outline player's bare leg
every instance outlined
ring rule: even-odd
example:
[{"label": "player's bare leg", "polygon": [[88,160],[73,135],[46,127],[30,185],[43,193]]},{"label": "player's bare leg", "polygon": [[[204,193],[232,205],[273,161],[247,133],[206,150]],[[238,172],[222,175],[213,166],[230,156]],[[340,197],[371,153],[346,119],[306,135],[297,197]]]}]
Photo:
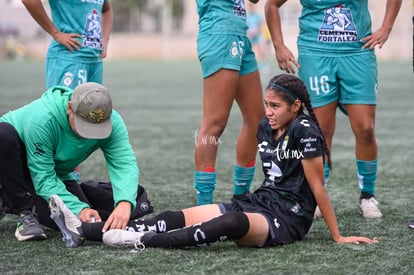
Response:
[{"label": "player's bare leg", "polygon": [[378,150],[377,145],[375,134],[375,119],[376,105],[360,105],[354,104],[352,105],[346,105],[347,110],[352,130],[355,136],[355,146],[356,158],[361,160],[370,161],[376,159]]},{"label": "player's bare leg", "polygon": [[377,173],[377,158],[378,148],[375,133],[375,119],[376,105],[371,105],[351,104],[346,106],[352,130],[355,137],[355,144],[356,162],[358,175],[359,185],[361,192],[359,209],[362,215],[367,218],[378,218],[382,217],[382,214],[378,208],[378,201],[374,198]]},{"label": "player's bare leg", "polygon": [[325,137],[325,140],[330,151],[332,150],[332,145],[334,133],[336,125],[336,120],[337,102],[334,102],[327,105],[319,107],[314,108],[314,112],[317,118],[318,122]]},{"label": "player's bare leg", "polygon": [[261,85],[259,71],[254,72],[240,77],[237,91],[236,100],[242,115],[242,125],[239,134],[236,147],[236,164],[234,168],[234,187],[233,194],[237,196],[250,191],[250,186],[253,180],[255,169],[255,160],[257,152],[257,131],[260,120],[265,116],[263,100],[263,94]]},{"label": "player's bare leg", "polygon": [[[326,141],[328,149],[332,152],[332,147],[334,132],[335,132],[336,122],[337,102],[334,102],[327,105],[320,107],[314,108],[314,111]],[[327,164],[325,164],[324,172],[325,180],[325,184],[327,184],[329,180],[330,171]]]},{"label": "player's bare leg", "polygon": [[239,72],[232,70],[222,69],[212,75],[204,79],[203,87],[204,91],[203,96],[203,112],[200,129],[197,133],[194,156],[195,160],[195,186],[197,194],[197,204],[200,205],[212,203],[216,180],[215,166],[218,147],[221,142],[220,138],[226,126],[236,94],[239,76]]},{"label": "player's bare leg", "polygon": [[[327,105],[320,107],[314,108],[314,112],[318,120],[318,122],[324,135],[327,146],[331,153],[332,151],[332,147],[334,132],[335,132],[336,122],[337,102],[334,102]],[[327,187],[329,180],[330,175],[330,171],[328,163],[324,163],[324,177],[325,187]],[[318,206],[315,211],[314,218],[323,217]]]},{"label": "player's bare leg", "polygon": [[236,98],[236,101],[241,111],[243,120],[242,125],[237,142],[236,155],[237,165],[245,166],[253,159],[256,157],[257,149],[257,136],[258,125],[261,119],[265,117],[263,98],[262,85],[261,87],[259,72],[257,71],[250,74],[240,77]]}]

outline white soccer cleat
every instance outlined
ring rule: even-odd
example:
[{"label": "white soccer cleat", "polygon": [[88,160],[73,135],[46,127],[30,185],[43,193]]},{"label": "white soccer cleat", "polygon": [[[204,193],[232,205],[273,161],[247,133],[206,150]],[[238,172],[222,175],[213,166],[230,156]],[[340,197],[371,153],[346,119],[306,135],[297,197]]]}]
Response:
[{"label": "white soccer cleat", "polygon": [[368,199],[361,199],[360,202],[359,206],[360,212],[365,218],[380,218],[382,217],[382,213],[380,211],[378,207],[378,201],[373,197],[372,197]]},{"label": "white soccer cleat", "polygon": [[81,228],[82,222],[70,211],[58,195],[51,195],[49,202],[49,208],[51,213],[50,217],[54,220],[61,232],[65,243],[67,247],[73,248],[81,246],[85,241],[81,233]]},{"label": "white soccer cleat", "polygon": [[140,232],[130,231],[119,229],[115,229],[111,230],[108,230],[108,231],[104,233],[102,238],[104,243],[109,246],[120,248],[126,248],[124,247],[134,248],[140,251],[144,250],[145,248],[144,244],[141,241],[142,237],[144,236],[145,232]]}]

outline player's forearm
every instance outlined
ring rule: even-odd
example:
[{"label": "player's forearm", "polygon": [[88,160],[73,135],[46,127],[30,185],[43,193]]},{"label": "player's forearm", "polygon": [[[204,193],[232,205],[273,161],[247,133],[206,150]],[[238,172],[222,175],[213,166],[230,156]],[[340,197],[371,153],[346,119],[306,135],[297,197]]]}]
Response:
[{"label": "player's forearm", "polygon": [[48,33],[53,37],[59,30],[55,27],[53,23],[47,14],[45,9],[43,5],[40,0],[22,0],[22,2],[25,6],[28,11],[35,21]]},{"label": "player's forearm", "polygon": [[107,48],[112,30],[113,20],[113,13],[111,8],[109,4],[108,5],[104,5],[104,7],[102,13],[102,35],[104,47]]},{"label": "player's forearm", "polygon": [[336,243],[340,237],[341,237],[338,226],[335,214],[328,195],[326,190],[324,187],[320,187],[320,192],[315,192],[315,198],[317,201],[317,203],[324,219],[331,234],[332,238]]},{"label": "player's forearm", "polygon": [[382,24],[382,28],[384,28],[390,32],[391,32],[393,26],[400,9],[401,8],[402,0],[387,0],[386,9],[383,22]]},{"label": "player's forearm", "polygon": [[279,46],[284,45],[284,41],[281,26],[281,21],[279,12],[279,8],[285,1],[270,0],[266,2],[265,7],[265,17],[266,21],[271,37],[275,50],[277,50],[278,45]]}]

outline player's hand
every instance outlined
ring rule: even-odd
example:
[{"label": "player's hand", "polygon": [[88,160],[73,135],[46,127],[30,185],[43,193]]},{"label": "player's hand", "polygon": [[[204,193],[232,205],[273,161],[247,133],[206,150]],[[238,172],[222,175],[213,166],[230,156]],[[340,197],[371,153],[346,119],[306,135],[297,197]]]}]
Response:
[{"label": "player's hand", "polygon": [[66,47],[71,52],[76,49],[77,50],[79,50],[82,45],[80,41],[79,40],[82,36],[79,34],[75,33],[71,33],[57,32],[57,33],[53,35],[53,38],[59,43]]},{"label": "player's hand", "polygon": [[391,31],[391,29],[388,30],[382,27],[370,35],[360,40],[366,43],[362,46],[362,49],[367,48],[373,49],[377,46],[378,46],[380,50],[384,44],[387,40]]},{"label": "player's hand", "polygon": [[105,45],[102,51],[100,56],[102,60],[103,59],[107,56],[107,48]]},{"label": "player's hand", "polygon": [[352,236],[346,237],[340,236],[338,240],[335,241],[338,243],[358,244],[362,243],[373,244],[378,242],[378,239],[375,237],[372,239],[366,237],[356,236]]},{"label": "player's hand", "polygon": [[113,211],[106,222],[102,229],[102,232],[106,232],[107,230],[114,229],[125,229],[131,215],[131,203],[124,201],[120,201]]},{"label": "player's hand", "polygon": [[81,210],[78,217],[82,222],[86,222],[90,223],[95,222],[100,222],[102,221],[100,216],[98,212],[96,210],[89,208],[85,208]]},{"label": "player's hand", "polygon": [[300,66],[290,50],[286,47],[286,46],[282,45],[277,48],[275,52],[276,54],[276,58],[280,69],[289,73],[295,74],[295,71],[294,64],[298,69]]}]

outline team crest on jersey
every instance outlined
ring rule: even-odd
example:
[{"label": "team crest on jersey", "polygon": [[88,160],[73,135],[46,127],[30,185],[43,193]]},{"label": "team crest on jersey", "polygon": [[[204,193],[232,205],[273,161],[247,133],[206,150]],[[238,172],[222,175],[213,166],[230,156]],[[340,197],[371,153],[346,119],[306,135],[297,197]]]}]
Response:
[{"label": "team crest on jersey", "polygon": [[101,17],[96,9],[94,9],[89,13],[87,14],[86,18],[86,22],[84,27],[83,36],[83,46],[100,50],[103,49],[102,33],[101,22]]},{"label": "team crest on jersey", "polygon": [[239,50],[237,44],[237,42],[233,42],[232,45],[230,52],[231,56],[233,57],[237,57],[239,54]]},{"label": "team crest on jersey", "polygon": [[73,82],[73,78],[74,78],[72,73],[70,72],[66,72],[64,75],[63,81],[62,81],[64,86],[69,87],[71,86]]},{"label": "team crest on jersey", "polygon": [[236,16],[240,17],[244,19],[246,18],[246,10],[244,0],[234,0],[233,13]]},{"label": "team crest on jersey", "polygon": [[345,8],[343,4],[339,4],[335,6],[326,10],[325,9],[323,21],[319,29],[318,42],[335,43],[351,42],[355,42],[359,40],[356,29],[351,10],[349,8]]},{"label": "team crest on jersey", "polygon": [[239,58],[241,59],[243,55],[245,45],[243,41],[237,41],[239,42],[233,41],[232,44],[230,51],[230,55],[234,58]]}]

